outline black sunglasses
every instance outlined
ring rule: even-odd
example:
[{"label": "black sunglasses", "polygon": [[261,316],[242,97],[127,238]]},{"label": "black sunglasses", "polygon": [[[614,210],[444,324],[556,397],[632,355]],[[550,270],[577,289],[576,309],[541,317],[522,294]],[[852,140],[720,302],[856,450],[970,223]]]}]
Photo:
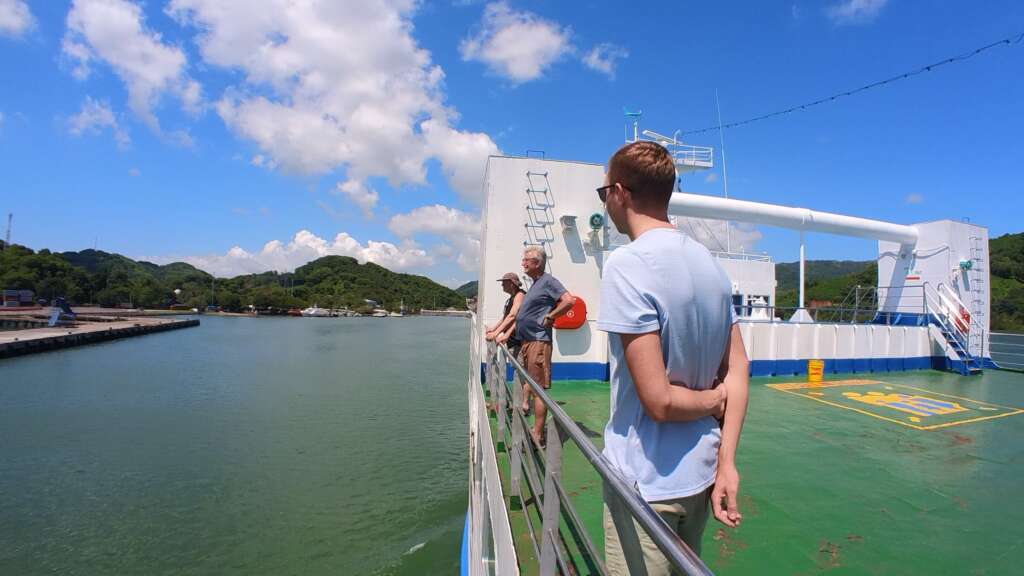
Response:
[{"label": "black sunglasses", "polygon": [[616,184],[605,185],[607,186],[598,187],[596,190],[599,198],[602,203],[606,203],[607,195],[608,191],[615,188]]}]

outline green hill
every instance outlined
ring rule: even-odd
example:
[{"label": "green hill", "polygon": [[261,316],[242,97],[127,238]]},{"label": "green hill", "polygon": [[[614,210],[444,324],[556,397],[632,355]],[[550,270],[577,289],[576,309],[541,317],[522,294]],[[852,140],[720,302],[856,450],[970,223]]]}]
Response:
[{"label": "green hill", "polygon": [[[872,261],[865,262],[849,261],[807,261],[806,266],[806,291],[805,298],[808,306],[812,300],[832,302],[837,308],[856,285],[873,286],[877,285],[877,264]],[[796,308],[798,299],[799,263],[781,263],[776,265],[776,276],[777,282],[776,299],[779,315],[789,318],[793,311],[786,308]],[[797,272],[791,276],[790,273],[794,268]]]},{"label": "green hill", "polygon": [[[847,276],[861,272],[874,263],[873,261],[810,260],[805,263],[805,271],[808,281],[820,281]],[[799,271],[799,262],[790,262],[786,263],[777,263],[775,268],[777,285],[777,290],[798,289]]]},{"label": "green hill", "polygon": [[0,287],[7,289],[29,289],[45,300],[64,295],[72,304],[96,303],[106,306],[129,305],[150,308],[166,307],[176,302],[201,309],[212,303],[228,310],[240,310],[250,305],[266,308],[306,307],[315,304],[325,307],[365,308],[369,299],[390,310],[397,310],[403,302],[408,310],[415,311],[425,307],[465,307],[465,297],[423,276],[396,273],[371,263],[359,264],[353,257],[327,256],[308,263],[291,273],[264,272],[227,279],[215,279],[211,275],[183,262],[159,265],[97,250],[56,253],[43,249],[37,252],[14,244],[0,252]]},{"label": "green hill", "polygon": [[473,280],[462,285],[455,289],[455,292],[461,295],[466,298],[476,298],[478,293],[478,281]]},{"label": "green hill", "polygon": [[1024,332],[1024,233],[1004,235],[990,240],[991,317],[992,321],[991,330],[998,331]]}]

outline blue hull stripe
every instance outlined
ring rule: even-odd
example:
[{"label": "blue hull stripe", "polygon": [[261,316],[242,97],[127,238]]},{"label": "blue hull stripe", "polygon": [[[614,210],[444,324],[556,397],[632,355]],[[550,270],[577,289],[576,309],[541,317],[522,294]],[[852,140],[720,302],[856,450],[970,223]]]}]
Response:
[{"label": "blue hull stripe", "polygon": [[[929,369],[933,367],[933,357],[886,358],[824,359],[824,373],[850,373],[893,372]],[[807,360],[750,360],[750,366],[751,376],[774,376],[807,375]]]},{"label": "blue hull stripe", "polygon": [[469,535],[468,531],[469,529],[469,511],[467,510],[461,547],[460,558],[460,576],[468,576],[469,572],[469,565],[470,565],[468,556],[469,552],[469,541],[468,543]]},{"label": "blue hull stripe", "polygon": [[[941,356],[926,357],[880,358],[824,359],[824,373],[876,373],[931,369],[947,371],[957,371],[959,362]],[[609,365],[605,363],[591,362],[555,362],[552,366],[552,380],[590,380],[609,381]],[[799,360],[750,360],[750,375],[756,377],[768,376],[805,375],[807,371],[807,359]],[[987,358],[981,363],[984,368],[995,368],[995,364]],[[507,379],[512,379],[512,369],[510,365],[507,370]],[[484,365],[481,363],[481,378],[484,378]]]}]

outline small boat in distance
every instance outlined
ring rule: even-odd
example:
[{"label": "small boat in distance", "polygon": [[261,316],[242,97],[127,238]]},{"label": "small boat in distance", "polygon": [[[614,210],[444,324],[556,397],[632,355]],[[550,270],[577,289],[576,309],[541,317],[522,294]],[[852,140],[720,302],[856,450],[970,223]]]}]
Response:
[{"label": "small boat in distance", "polygon": [[301,310],[301,315],[304,317],[330,317],[331,314],[329,309],[319,308],[315,303],[312,307]]},{"label": "small boat in distance", "polygon": [[375,308],[372,313],[371,315],[374,317],[380,317],[378,318],[388,317],[389,315],[388,311],[381,308]]}]

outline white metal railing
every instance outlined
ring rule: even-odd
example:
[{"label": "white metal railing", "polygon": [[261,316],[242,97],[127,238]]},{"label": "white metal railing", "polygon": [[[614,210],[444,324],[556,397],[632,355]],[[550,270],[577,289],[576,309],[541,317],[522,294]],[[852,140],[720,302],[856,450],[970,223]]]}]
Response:
[{"label": "white metal railing", "polygon": [[[928,313],[937,320],[940,326],[954,338],[956,344],[950,343],[959,359],[971,365],[974,360],[971,356],[970,347],[970,317],[964,319],[961,313],[964,309],[958,297],[947,288],[940,284],[938,289],[926,282],[924,286],[925,299]],[[955,348],[959,346],[959,351]]]},{"label": "white metal railing", "polygon": [[756,261],[771,262],[771,257],[766,254],[759,254],[744,252],[714,251],[710,251],[712,255],[718,258],[738,260],[749,261]]},{"label": "white metal railing", "polygon": [[990,335],[990,352],[992,360],[996,363],[999,368],[1024,371],[1024,334],[991,332]]},{"label": "white metal railing", "polygon": [[[956,335],[961,339],[966,351],[970,342],[970,325],[974,321],[969,310],[963,303],[957,294],[944,284],[940,283],[935,291],[940,303],[940,310],[944,313],[945,319],[952,327]],[[929,283],[925,283],[926,288],[931,285]]]},{"label": "white metal railing", "polygon": [[713,147],[700,146],[681,143],[678,139],[679,131],[671,137],[649,130],[643,130],[643,136],[663,146],[668,150],[676,165],[702,167],[710,167],[713,162]]},{"label": "white metal railing", "polygon": [[[614,467],[589,440],[577,424],[524,369],[504,345],[488,344],[485,374],[493,409],[497,417],[497,438],[503,441],[509,460],[509,493],[522,504],[533,553],[539,560],[539,572],[542,576],[577,574],[582,570],[595,574],[606,574],[604,564],[587,530],[563,486],[561,474],[564,443],[571,440],[601,478],[607,494],[622,505],[623,515],[613,514],[615,522],[636,522],[646,531],[674,568],[685,574],[711,575],[710,570],[701,560],[621,476]],[[546,446],[541,448],[531,441],[526,417],[522,410],[522,386],[505,378],[510,365],[514,373],[546,406],[550,417],[546,424]],[[630,559],[640,558],[639,542],[625,544],[624,554]],[[532,503],[540,523],[536,524],[528,507]],[[583,563],[578,566],[572,549]]]},{"label": "white metal railing", "polygon": [[676,143],[668,143],[667,147],[676,164],[692,165],[690,164],[710,164],[713,160],[713,147],[691,145]]},{"label": "white metal railing", "polygon": [[965,349],[969,355],[980,358],[984,356],[984,342],[983,325],[979,315],[966,305],[955,291],[943,282],[938,285],[940,294],[945,298],[945,302],[952,310],[952,318],[951,323],[964,334]]},{"label": "white metal railing", "polygon": [[480,379],[480,351],[477,336],[479,332],[478,315],[471,314],[470,359],[468,386],[469,414],[469,505],[466,535],[469,540],[463,560],[466,575],[475,576],[486,575],[507,576],[517,576],[519,572],[518,564],[498,469],[494,441],[491,435],[489,419]]}]

